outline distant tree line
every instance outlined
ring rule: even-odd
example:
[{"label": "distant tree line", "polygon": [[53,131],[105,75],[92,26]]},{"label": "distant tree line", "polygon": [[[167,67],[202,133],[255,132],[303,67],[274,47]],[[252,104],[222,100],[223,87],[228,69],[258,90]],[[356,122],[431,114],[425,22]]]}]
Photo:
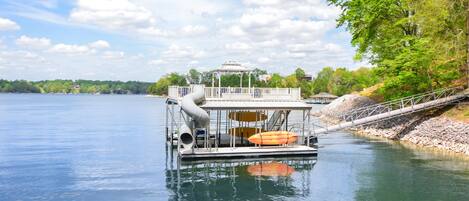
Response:
[{"label": "distant tree line", "polygon": [[[321,92],[326,92],[340,96],[349,93],[363,89],[377,84],[380,80],[374,71],[368,68],[360,68],[356,70],[348,70],[345,68],[340,68],[334,69],[330,67],[324,67],[313,80],[306,79],[305,71],[301,68],[297,68],[292,74],[285,76],[275,73],[271,74],[269,79],[265,80],[260,79],[261,75],[268,75],[267,71],[259,69],[255,69],[251,74],[251,85],[256,87],[289,88],[301,88],[302,96],[306,98]],[[148,88],[148,93],[159,95],[167,95],[168,87],[172,85],[181,86],[186,86],[190,84],[203,84],[207,86],[211,86],[213,73],[209,72],[200,72],[191,68],[187,74],[171,73],[164,76]],[[227,74],[221,76],[221,87],[227,86],[236,87],[240,86],[241,76],[238,74]],[[249,74],[244,74],[242,82],[244,87],[248,87],[249,78]],[[218,81],[216,81],[215,86],[218,86]]]},{"label": "distant tree line", "polygon": [[146,94],[148,87],[153,84],[148,82],[129,81],[125,82],[119,81],[103,81],[81,80],[58,80],[32,81],[19,80],[9,81],[0,79],[0,93],[67,93],[71,93],[75,94],[79,93],[100,94]]}]

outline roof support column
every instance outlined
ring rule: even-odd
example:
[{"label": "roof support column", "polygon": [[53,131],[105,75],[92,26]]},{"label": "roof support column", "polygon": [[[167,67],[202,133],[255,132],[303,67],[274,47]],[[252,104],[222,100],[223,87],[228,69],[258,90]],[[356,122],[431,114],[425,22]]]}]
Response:
[{"label": "roof support column", "polygon": [[220,71],[218,74],[218,95],[220,99],[221,97],[221,76],[222,78],[221,73]]},{"label": "roof support column", "polygon": [[212,73],[212,89],[214,87],[215,77],[215,73]]},{"label": "roof support column", "polygon": [[249,94],[251,94],[251,72],[248,73],[249,78],[248,81],[249,79],[248,86],[249,90]]},{"label": "roof support column", "polygon": [[240,76],[240,88],[242,88],[242,86],[243,74],[241,71]]}]

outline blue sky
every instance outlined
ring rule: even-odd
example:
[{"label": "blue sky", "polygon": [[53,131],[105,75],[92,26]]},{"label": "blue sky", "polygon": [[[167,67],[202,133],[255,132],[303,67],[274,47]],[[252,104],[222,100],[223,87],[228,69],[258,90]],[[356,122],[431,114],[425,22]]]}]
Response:
[{"label": "blue sky", "polygon": [[336,28],[335,20],[340,12],[338,8],[328,6],[324,0],[229,0],[225,1],[213,0],[98,0],[0,0],[0,79],[25,79],[29,80],[60,79],[133,80],[154,81],[168,72],[187,72],[190,67],[203,71],[215,68],[227,60],[236,60],[249,67],[266,69],[270,72],[290,73],[297,67],[302,67],[308,72],[314,74],[325,66],[354,68],[368,64],[353,61],[354,50],[350,45],[350,36],[345,30]]}]

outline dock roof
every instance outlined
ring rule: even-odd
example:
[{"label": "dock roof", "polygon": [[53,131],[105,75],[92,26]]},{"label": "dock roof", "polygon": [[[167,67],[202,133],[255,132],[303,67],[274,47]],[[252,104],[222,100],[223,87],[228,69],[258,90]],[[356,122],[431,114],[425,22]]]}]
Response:
[{"label": "dock roof", "polygon": [[277,109],[298,110],[308,110],[312,108],[312,106],[307,104],[302,101],[283,101],[253,100],[248,101],[234,100],[218,100],[216,101],[207,101],[202,105],[199,106],[204,109],[247,109],[251,110],[260,109],[258,110],[267,109]]}]

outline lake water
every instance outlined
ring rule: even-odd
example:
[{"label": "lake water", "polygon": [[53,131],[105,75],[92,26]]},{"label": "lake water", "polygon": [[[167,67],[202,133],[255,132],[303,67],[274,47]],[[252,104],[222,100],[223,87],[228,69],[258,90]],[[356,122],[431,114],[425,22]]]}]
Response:
[{"label": "lake water", "polygon": [[193,200],[469,200],[469,160],[421,150],[409,149],[400,144],[362,138],[343,133],[335,133],[320,137],[320,145],[318,157],[267,159],[260,161],[233,160],[229,161],[205,161],[179,164],[164,145],[164,99],[139,96],[120,96],[12,94],[0,94],[0,200]]}]

